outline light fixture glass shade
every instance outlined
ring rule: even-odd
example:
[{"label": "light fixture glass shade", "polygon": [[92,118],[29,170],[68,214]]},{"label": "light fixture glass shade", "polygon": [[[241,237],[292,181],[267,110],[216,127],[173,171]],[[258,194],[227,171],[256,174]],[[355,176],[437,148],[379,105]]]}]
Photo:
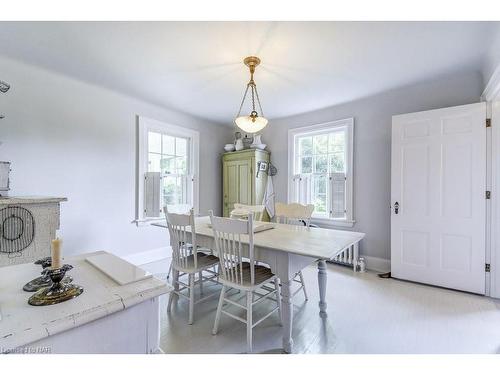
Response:
[{"label": "light fixture glass shade", "polygon": [[264,128],[268,124],[268,120],[266,118],[258,116],[257,117],[245,116],[240,116],[235,119],[236,125],[246,133],[254,133],[258,132]]}]

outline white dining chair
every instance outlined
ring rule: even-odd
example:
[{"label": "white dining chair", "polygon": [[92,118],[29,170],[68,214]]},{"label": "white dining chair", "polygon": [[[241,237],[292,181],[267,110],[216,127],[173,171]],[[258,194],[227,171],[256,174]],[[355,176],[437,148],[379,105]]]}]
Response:
[{"label": "white dining chair", "polygon": [[[287,204],[279,202],[275,203],[275,219],[277,223],[280,223],[294,225],[299,225],[309,227],[311,223],[312,214],[314,210],[314,205],[312,204],[304,205],[296,203]],[[308,300],[308,297],[302,271],[299,271],[292,280],[301,286],[291,295],[294,296],[302,290],[306,301]]]},{"label": "white dining chair", "polygon": [[[279,280],[272,272],[270,268],[261,265],[257,265],[254,256],[254,249],[253,216],[249,214],[248,221],[226,218],[216,217],[210,211],[210,217],[220,264],[219,269],[219,279],[223,286],[221,291],[212,334],[217,335],[221,313],[246,324],[247,330],[247,352],[252,353],[252,334],[253,328],[277,311],[281,322],[281,304]],[[253,307],[267,299],[276,301],[277,306],[257,321],[253,322]],[[232,288],[246,293],[246,306],[226,297],[226,293]],[[225,302],[229,304],[246,310],[246,320],[223,309]],[[274,290],[268,291],[261,288],[270,281],[274,282]],[[248,239],[248,245],[242,243],[243,238]]]},{"label": "white dining chair", "polygon": [[234,210],[230,214],[230,218],[241,218],[243,215],[246,219],[248,217],[248,213],[252,213],[254,221],[262,221],[265,209],[265,205],[247,205],[238,203],[234,203]]},{"label": "white dining chair", "polygon": [[[214,279],[218,278],[215,268],[219,261],[218,257],[211,254],[211,250],[197,247],[194,214],[192,209],[189,214],[183,214],[169,213],[166,207],[164,207],[172,248],[172,259],[173,277],[172,284],[175,290],[170,293],[167,311],[170,312],[174,297],[175,296],[189,299],[189,312],[188,323],[193,325],[194,315],[194,305],[203,301],[217,294],[216,292],[203,297],[195,301],[195,285],[199,284],[201,296],[203,293],[203,282],[206,281],[217,283]],[[188,275],[188,284],[184,283],[179,278],[185,275]],[[208,272],[210,277],[204,276],[202,272]],[[188,294],[180,293],[184,290],[188,290]],[[197,273],[198,275],[198,280],[194,280]]]}]

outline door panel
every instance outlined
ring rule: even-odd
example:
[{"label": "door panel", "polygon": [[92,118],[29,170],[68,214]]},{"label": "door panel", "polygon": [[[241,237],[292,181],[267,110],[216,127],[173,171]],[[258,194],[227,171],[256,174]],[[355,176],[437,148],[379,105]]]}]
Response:
[{"label": "door panel", "polygon": [[234,203],[240,203],[250,205],[252,204],[251,193],[250,169],[250,165],[249,161],[245,161],[238,164],[239,184],[239,197],[238,195],[239,201]]},{"label": "door panel", "polygon": [[392,205],[398,202],[400,211],[391,210],[391,272],[393,277],[478,293],[485,294],[485,244],[486,210],[485,192],[486,188],[486,103],[479,103],[469,105],[403,115],[393,116],[392,143],[392,174],[391,193]]},{"label": "door panel", "polygon": [[248,160],[239,160],[235,161],[224,162],[223,178],[224,182],[224,190],[223,215],[227,217],[234,207],[234,203],[252,204],[251,195],[252,197],[251,172],[251,162]]}]

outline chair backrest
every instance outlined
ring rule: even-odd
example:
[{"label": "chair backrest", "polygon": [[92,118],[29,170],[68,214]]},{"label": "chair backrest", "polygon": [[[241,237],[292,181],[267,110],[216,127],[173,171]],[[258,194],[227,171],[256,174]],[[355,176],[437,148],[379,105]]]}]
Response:
[{"label": "chair backrest", "polygon": [[262,221],[263,213],[264,215],[265,206],[263,205],[248,205],[237,203],[235,203],[234,206],[235,211],[244,212],[242,211],[247,211],[247,212],[252,214],[253,216],[254,221]]},{"label": "chair backrest", "polygon": [[310,226],[312,214],[314,210],[314,204],[303,205],[298,203],[291,203],[289,204],[278,202],[275,205],[275,214],[276,222],[280,223],[289,224]]},{"label": "chair backrest", "polygon": [[[169,213],[167,208],[165,205],[164,210],[170,237],[170,241],[172,249],[172,261],[174,265],[180,268],[188,268],[188,258],[193,254],[194,267],[197,268],[197,257],[196,234],[195,228],[194,213],[192,208],[188,214]],[[190,228],[190,234],[188,231]]]},{"label": "chair backrest", "polygon": [[[210,218],[214,234],[215,241],[220,263],[219,276],[225,280],[235,284],[241,285],[244,283],[243,274],[243,258],[248,259],[250,266],[250,280],[251,284],[255,284],[255,266],[253,236],[253,216],[249,214],[248,221],[214,216],[212,211],[210,211]],[[242,242],[244,236],[248,236],[248,254],[244,254]]]}]

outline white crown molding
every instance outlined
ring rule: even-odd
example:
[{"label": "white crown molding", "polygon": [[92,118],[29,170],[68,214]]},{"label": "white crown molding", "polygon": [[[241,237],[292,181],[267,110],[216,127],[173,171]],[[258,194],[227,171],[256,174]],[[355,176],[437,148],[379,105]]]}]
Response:
[{"label": "white crown molding", "polygon": [[500,64],[495,70],[487,84],[485,89],[482,95],[481,96],[481,100],[490,102],[491,101],[500,100]]}]

